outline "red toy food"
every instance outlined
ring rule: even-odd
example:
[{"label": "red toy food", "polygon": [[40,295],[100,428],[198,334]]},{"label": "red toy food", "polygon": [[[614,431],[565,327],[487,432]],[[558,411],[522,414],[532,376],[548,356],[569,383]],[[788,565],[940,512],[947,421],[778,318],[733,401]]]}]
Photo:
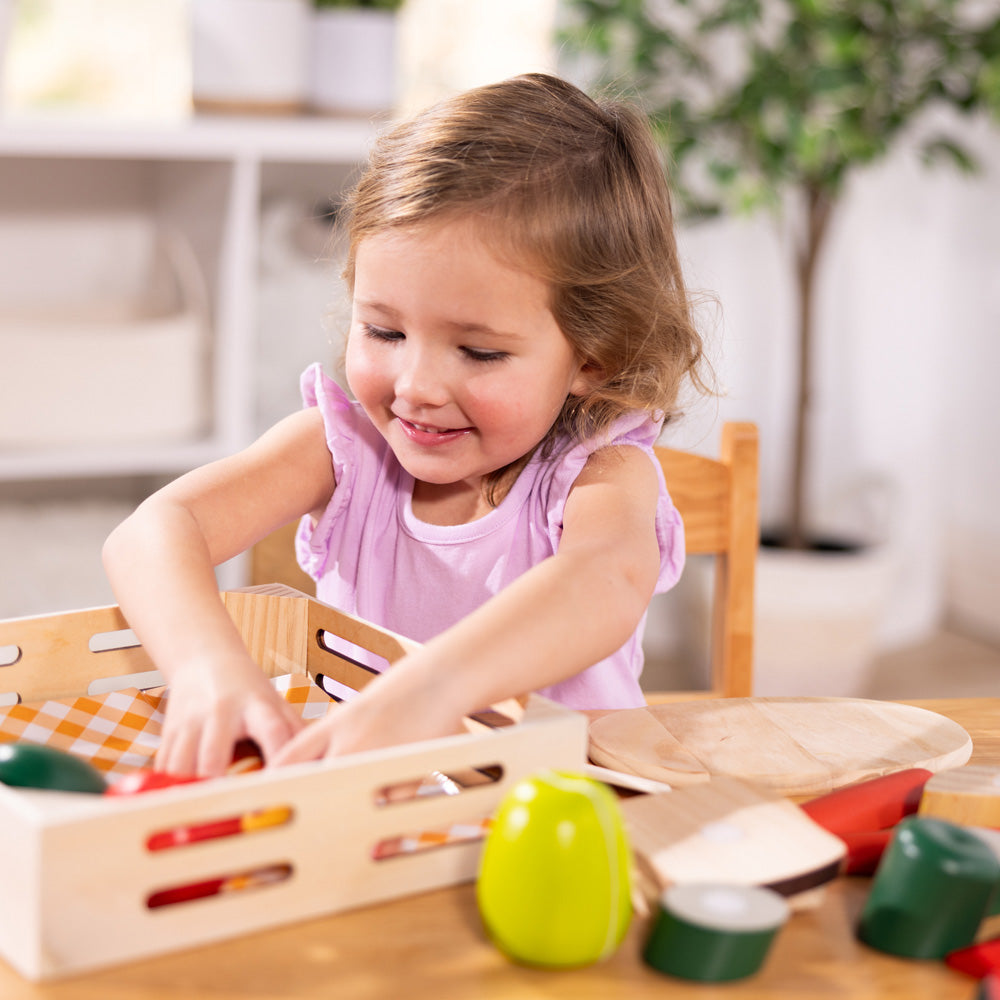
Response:
[{"label": "red toy food", "polygon": [[977,978],[981,978],[991,975],[1000,975],[1000,938],[975,944],[950,953],[946,956],[945,961],[948,966],[956,970]]},{"label": "red toy food", "polygon": [[884,830],[893,826],[906,816],[917,811],[924,786],[933,774],[924,768],[912,768],[879,777],[840,789],[802,804],[801,808],[816,822],[836,835]]},{"label": "red toy food", "polygon": [[199,776],[191,775],[181,775],[149,769],[142,769],[130,773],[117,780],[107,788],[105,794],[111,796],[123,796],[137,794],[202,780]]},{"label": "red toy food", "polygon": [[817,823],[844,841],[848,849],[842,869],[845,874],[870,874],[874,872],[892,836],[892,829],[900,820],[917,812],[923,789],[933,772],[922,768],[912,768],[879,777],[837,790],[802,804],[801,808]]}]

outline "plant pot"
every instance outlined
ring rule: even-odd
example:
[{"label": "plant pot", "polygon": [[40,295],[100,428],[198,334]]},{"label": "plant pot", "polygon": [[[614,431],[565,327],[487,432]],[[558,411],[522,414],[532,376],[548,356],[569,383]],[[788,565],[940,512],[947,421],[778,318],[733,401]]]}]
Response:
[{"label": "plant pot", "polygon": [[311,108],[319,113],[359,116],[384,114],[392,110],[396,101],[397,79],[396,55],[397,17],[394,11],[374,9],[323,9],[313,12],[308,97]]},{"label": "plant pot", "polygon": [[[822,696],[863,697],[868,687],[868,672],[876,653],[896,565],[887,545],[842,548],[828,547],[822,551],[792,551],[763,544],[756,563],[753,688],[754,696]],[[688,559],[682,579],[650,616],[647,650],[654,665],[665,658],[671,662],[669,678],[649,678],[653,688],[703,687],[709,656],[715,561],[710,557],[693,557]]]},{"label": "plant pot", "polygon": [[192,97],[196,110],[204,112],[282,114],[299,113],[304,105],[308,64],[308,39],[311,11],[311,0],[191,0]]},{"label": "plant pot", "polygon": [[892,584],[894,563],[887,545],[837,549],[794,551],[763,545],[758,556],[755,597],[754,695],[768,696],[863,696],[868,682],[868,672],[877,649],[877,639]]}]

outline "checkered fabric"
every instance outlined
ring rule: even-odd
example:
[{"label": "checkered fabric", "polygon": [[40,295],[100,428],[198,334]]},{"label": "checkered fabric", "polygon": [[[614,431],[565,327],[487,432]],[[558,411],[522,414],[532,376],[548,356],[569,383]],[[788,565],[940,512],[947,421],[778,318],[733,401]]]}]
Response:
[{"label": "checkered fabric", "polygon": [[[163,688],[147,691],[130,688],[95,696],[87,696],[0,708],[0,741],[16,740],[49,745],[85,759],[106,775],[120,775],[138,768],[151,767],[159,744],[167,692]],[[273,680],[276,690],[308,720],[323,716],[334,702],[304,674],[287,674]]]}]

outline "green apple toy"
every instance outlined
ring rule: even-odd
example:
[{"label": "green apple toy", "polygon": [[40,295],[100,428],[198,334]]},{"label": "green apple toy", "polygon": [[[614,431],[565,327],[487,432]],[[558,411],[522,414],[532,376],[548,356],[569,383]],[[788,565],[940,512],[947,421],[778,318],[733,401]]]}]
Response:
[{"label": "green apple toy", "polygon": [[609,957],[623,940],[631,919],[630,872],[631,852],[615,794],[604,784],[579,775],[548,770],[517,783],[501,803],[484,846],[477,886],[477,900],[485,928],[497,947],[511,959],[524,964],[551,967],[575,967],[593,963]]}]

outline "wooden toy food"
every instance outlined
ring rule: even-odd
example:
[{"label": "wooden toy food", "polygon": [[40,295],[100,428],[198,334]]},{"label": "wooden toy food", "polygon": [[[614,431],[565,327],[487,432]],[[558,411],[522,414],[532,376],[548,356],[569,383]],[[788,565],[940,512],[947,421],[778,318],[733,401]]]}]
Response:
[{"label": "wooden toy food", "polygon": [[879,867],[860,919],[858,933],[861,940],[878,950],[907,957],[937,959],[973,943],[1000,881],[1000,862],[988,846],[971,831],[943,820],[910,815],[900,823]]},{"label": "wooden toy food", "polygon": [[798,903],[806,902],[813,892],[837,876],[845,850],[843,842],[807,817],[800,808],[775,793],[732,778],[716,778],[705,783],[664,793],[626,798],[621,805],[629,833],[642,888],[650,901],[659,897],[663,891],[678,883],[723,883],[733,886],[765,886]]},{"label": "wooden toy food", "polygon": [[687,883],[671,887],[663,895],[643,952],[644,961],[658,971],[681,978],[706,982],[725,982],[743,978],[757,972],[763,964],[775,935],[789,917],[789,906],[779,894],[762,887],[704,883]]},{"label": "wooden toy food", "polygon": [[198,775],[180,775],[167,772],[144,768],[127,774],[107,786],[105,794],[112,796],[128,796],[194,782],[202,780]]},{"label": "wooden toy food", "polygon": [[11,786],[99,794],[105,791],[106,783],[102,775],[89,763],[66,752],[47,746],[19,741],[0,743],[0,782]]},{"label": "wooden toy food", "polygon": [[920,814],[947,820],[956,823],[996,828],[1000,827],[1000,768],[983,765],[969,765],[940,773],[927,783],[919,808]]},{"label": "wooden toy food", "polygon": [[802,804],[801,809],[814,821],[844,841],[847,851],[842,871],[846,874],[873,874],[893,835],[893,829],[898,822],[922,808],[921,799],[932,772],[923,768],[912,768],[881,776],[836,790]]},{"label": "wooden toy food", "polygon": [[483,850],[477,889],[479,909],[490,937],[509,958],[527,964],[551,967],[583,966],[608,957],[620,943],[631,921],[629,847],[617,799],[607,786],[577,774],[545,771],[517,783],[501,803]]}]

